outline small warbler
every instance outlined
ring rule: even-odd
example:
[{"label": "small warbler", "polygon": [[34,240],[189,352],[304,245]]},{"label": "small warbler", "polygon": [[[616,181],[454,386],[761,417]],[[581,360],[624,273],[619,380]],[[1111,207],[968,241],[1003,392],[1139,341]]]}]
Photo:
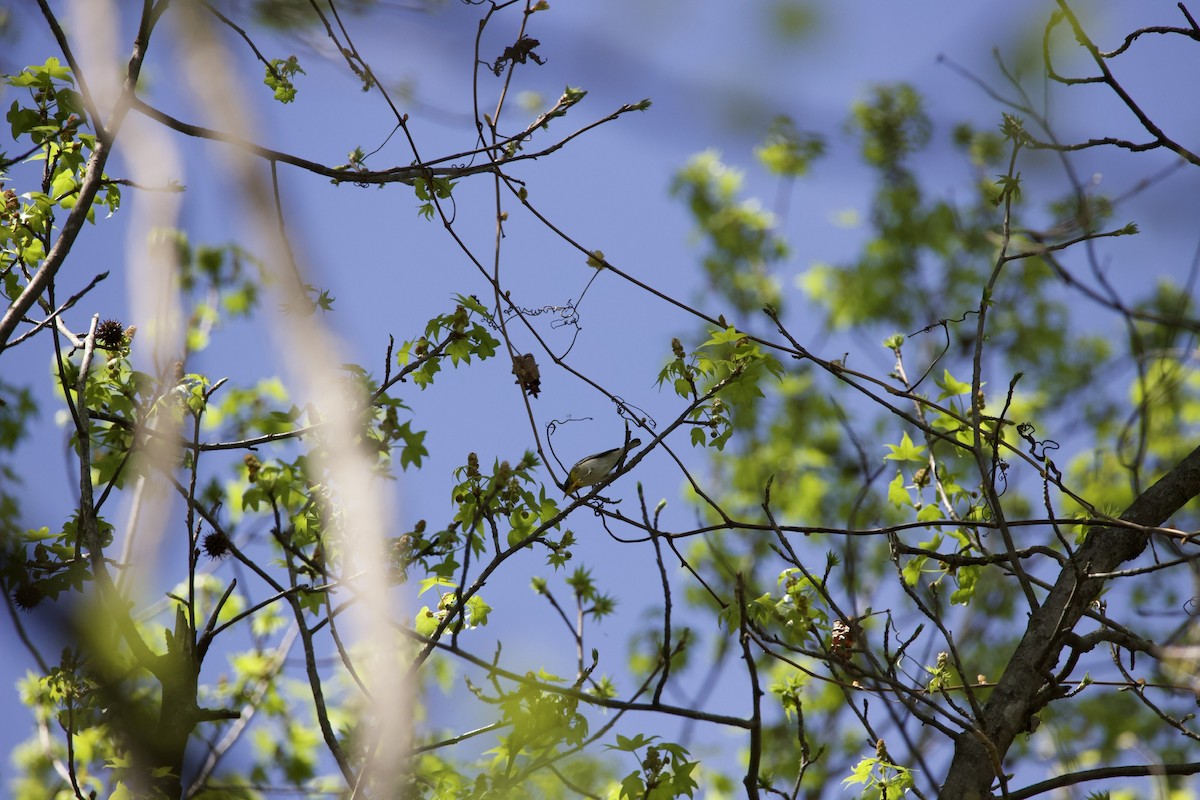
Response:
[{"label": "small warbler", "polygon": [[640,439],[635,438],[630,440],[627,447],[620,447],[608,450],[585,457],[575,464],[569,472],[564,493],[569,494],[583,487],[595,484],[607,477],[617,464],[623,460],[627,452],[640,444]]}]

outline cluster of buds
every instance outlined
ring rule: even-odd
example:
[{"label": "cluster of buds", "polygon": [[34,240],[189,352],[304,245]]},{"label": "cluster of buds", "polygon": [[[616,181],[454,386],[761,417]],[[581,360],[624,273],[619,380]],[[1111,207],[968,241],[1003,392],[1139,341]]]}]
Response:
[{"label": "cluster of buds", "polygon": [[248,481],[252,483],[256,481],[262,465],[259,459],[252,453],[248,453],[243,457],[243,462],[247,469],[248,475]]},{"label": "cluster of buds", "polygon": [[10,219],[15,219],[19,211],[20,203],[14,190],[7,189],[0,192],[0,222],[5,222]]},{"label": "cluster of buds", "polygon": [[523,390],[535,398],[540,394],[540,371],[532,352],[513,357],[513,366],[512,371],[516,378],[515,383],[521,386]]}]

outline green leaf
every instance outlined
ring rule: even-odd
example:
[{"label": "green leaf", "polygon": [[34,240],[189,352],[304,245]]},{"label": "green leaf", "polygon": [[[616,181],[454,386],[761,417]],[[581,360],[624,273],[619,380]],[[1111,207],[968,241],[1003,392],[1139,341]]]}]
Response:
[{"label": "green leaf", "polygon": [[632,752],[643,747],[659,738],[657,735],[653,736],[647,736],[644,734],[639,733],[631,737],[627,737],[620,734],[616,735],[617,745],[605,745],[606,749]]},{"label": "green leaf", "polygon": [[954,573],[958,588],[951,595],[951,603],[965,605],[969,604],[974,595],[980,572],[980,567],[976,565],[968,565],[956,569]]},{"label": "green leaf", "polygon": [[842,781],[843,785],[860,784],[864,784],[871,780],[873,771],[876,765],[880,763],[880,759],[876,758],[864,758],[858,762],[852,770],[851,775]]},{"label": "green leaf", "polygon": [[325,592],[321,592],[301,591],[298,596],[300,606],[315,616],[321,614],[324,608]]},{"label": "green leaf", "polygon": [[927,522],[942,519],[944,515],[938,505],[932,503],[923,506],[919,511],[917,517],[918,521]]},{"label": "green leaf", "polygon": [[411,464],[419,468],[423,458],[428,456],[429,452],[424,443],[427,431],[412,431],[410,422],[404,422],[397,431],[397,436],[405,442],[401,450],[400,462],[403,470],[407,470],[407,466]]},{"label": "green leaf", "polygon": [[896,476],[888,485],[888,500],[896,506],[901,507],[912,505],[912,500],[906,487],[904,475],[898,470]]},{"label": "green leaf", "polygon": [[466,603],[466,623],[469,628],[479,627],[487,624],[488,617],[493,608],[477,595],[473,595]]},{"label": "green leaf", "polygon": [[440,623],[439,619],[428,606],[424,606],[415,614],[414,629],[417,634],[421,636],[431,636],[436,630]]},{"label": "green leaf", "polygon": [[630,800],[641,800],[646,797],[646,787],[640,773],[636,770],[628,775],[622,780],[621,785],[620,798],[630,798]]},{"label": "green leaf", "polygon": [[292,102],[295,98],[297,90],[291,79],[297,74],[306,74],[303,69],[299,66],[297,57],[293,55],[286,59],[272,59],[265,69],[264,83],[273,90],[275,100],[285,104]]},{"label": "green leaf", "polygon": [[70,170],[60,170],[54,177],[52,181],[50,195],[55,198],[60,200],[60,204],[64,196],[76,189],[78,185],[76,181],[74,172]]},{"label": "green leaf", "polygon": [[788,177],[800,177],[807,173],[811,162],[824,153],[825,145],[824,141],[819,135],[800,132],[790,117],[781,116],[772,121],[764,144],[755,149],[755,155],[764,166],[773,174]]},{"label": "green leaf", "polygon": [[924,556],[917,556],[910,559],[904,566],[902,570],[902,574],[906,584],[911,587],[915,587],[919,582],[924,566],[928,559]]},{"label": "green leaf", "polygon": [[944,369],[943,379],[936,383],[942,390],[938,397],[939,400],[954,396],[971,394],[971,384],[959,381],[952,376],[948,369]]},{"label": "green leaf", "polygon": [[432,588],[437,586],[450,587],[456,587],[457,585],[455,581],[443,577],[435,576],[426,578],[420,581],[418,595],[422,594]]},{"label": "green leaf", "polygon": [[893,451],[885,456],[885,460],[890,460],[923,463],[929,459],[924,455],[925,447],[922,445],[915,445],[906,431],[902,437],[901,445],[885,445]]}]

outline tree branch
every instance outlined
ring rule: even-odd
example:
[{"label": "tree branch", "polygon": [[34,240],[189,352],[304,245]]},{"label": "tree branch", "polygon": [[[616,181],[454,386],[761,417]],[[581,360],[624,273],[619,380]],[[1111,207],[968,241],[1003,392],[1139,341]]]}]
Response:
[{"label": "tree branch", "polygon": [[[981,800],[990,796],[990,786],[1002,768],[1002,759],[1018,733],[1027,730],[1040,706],[1039,693],[1046,685],[1047,672],[1056,664],[1069,633],[1106,585],[1105,579],[1086,576],[1113,572],[1117,566],[1141,555],[1149,540],[1148,535],[1116,526],[1093,530],[1070,563],[1064,566],[1055,584],[1041,606],[1031,614],[1028,627],[986,705],[977,729],[962,731],[955,740],[955,752],[939,797],[943,800]],[[1160,525],[1200,492],[1200,446],[1135,500],[1120,518],[1140,525]]]}]

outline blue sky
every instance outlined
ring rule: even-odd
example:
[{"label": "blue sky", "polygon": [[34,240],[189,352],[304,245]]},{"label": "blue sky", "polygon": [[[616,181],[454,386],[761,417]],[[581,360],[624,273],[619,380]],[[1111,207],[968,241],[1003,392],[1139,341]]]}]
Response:
[{"label": "blue sky", "polygon": [[[946,145],[952,123],[967,120],[983,128],[1000,123],[996,103],[937,59],[940,54],[990,80],[997,80],[990,50],[1026,51],[1052,5],[1045,2],[815,3],[812,31],[796,38],[780,36],[777,15],[791,4],[612,0],[597,4],[559,1],[531,24],[547,64],[520,69],[515,87],[554,100],[565,84],[588,89],[587,99],[550,128],[545,141],[639,99],[652,98],[652,108],[592,131],[547,159],[514,170],[555,223],[624,270],[715,315],[725,310],[705,293],[696,264],[700,254],[684,207],[667,196],[672,175],[695,153],[712,148],[746,174],[746,192],[772,208],[780,187],[754,164],[752,152],[775,114],[790,114],[800,128],[828,136],[831,152],[790,194],[778,228],[791,242],[793,257],[778,273],[800,334],[815,328],[794,279],[814,263],[849,258],[864,234],[845,218],[865,211],[872,186],[843,127],[851,105],[875,82],[911,81],[925,96],[939,145],[923,158],[931,193],[964,186],[966,166]],[[285,168],[281,174],[293,244],[311,270],[311,280],[337,297],[330,323],[344,340],[347,357],[380,375],[388,333],[400,340],[416,335],[431,315],[451,310],[455,292],[484,294],[487,287],[437,223],[420,219],[409,187],[355,188]],[[471,44],[480,9],[449,1],[425,13],[386,3],[369,18],[347,20],[356,43],[385,84],[409,83],[418,102],[408,108],[422,156],[470,149]],[[430,392],[407,391],[416,426],[430,430],[428,467],[402,474],[395,489],[404,523],[449,518],[449,472],[475,450],[486,465],[494,458],[515,460],[534,441],[518,394],[477,390],[506,385],[507,360],[499,358],[463,372],[443,372]],[[236,42],[259,119],[260,142],[315,160],[337,165],[355,145],[373,151],[395,124],[377,93],[360,94],[355,77],[316,38],[263,36],[257,41],[270,58],[297,54],[305,70],[294,105],[273,105],[250,53]],[[676,335],[695,333],[695,320],[602,273],[581,307],[581,333],[568,359],[611,390],[666,422],[675,405],[652,385]],[[502,257],[515,294],[526,307],[566,304],[577,297],[592,274],[579,255],[512,205]],[[29,524],[60,520],[71,468],[50,408],[48,351],[44,342],[5,353],[4,376],[27,378],[43,390],[44,409],[25,451]],[[619,443],[623,429],[608,400],[543,363],[544,395],[533,402],[542,433],[548,420],[591,418],[563,428],[553,443],[563,462]],[[221,244],[246,235],[225,196],[230,186],[212,171],[219,145],[179,140],[186,164],[181,222],[195,243]],[[121,216],[88,229],[64,273],[62,295],[104,268],[114,273],[70,320],[79,329],[93,309],[119,318],[128,301],[121,271],[126,221]],[[1146,233],[1131,245],[1167,273],[1183,274],[1196,244],[1175,234],[1194,210],[1167,191],[1117,217],[1137,219]],[[241,382],[276,373],[278,359],[261,327],[234,322],[188,368]],[[575,522],[584,540],[576,554],[608,588],[656,582],[649,553],[641,563],[581,515]],[[1174,50],[1134,53],[1124,74],[1167,123],[1194,128],[1197,103],[1174,101],[1156,84]],[[457,230],[477,253],[491,259],[491,183],[479,177],[456,190]],[[161,108],[198,124],[196,105],[177,82],[167,30],[147,63],[148,96]],[[1144,24],[1183,25],[1174,2],[1091,4],[1104,12],[1087,23],[1096,38]],[[1117,135],[1133,133],[1122,114],[1085,88],[1062,102],[1065,139],[1095,135],[1098,116]],[[666,497],[681,526],[691,518],[680,498],[681,477],[665,456],[653,454],[638,472],[651,498]],[[6,72],[41,60],[52,50],[37,17],[19,14],[19,36],[0,58]],[[514,615],[551,619],[545,604],[527,590],[527,574],[496,587]],[[512,643],[505,653],[556,658],[544,649],[554,638],[538,627],[497,628]],[[1099,152],[1093,161],[1103,187],[1125,187],[1169,160],[1152,155],[1126,175]],[[890,359],[878,343],[853,340],[829,345],[830,357],[849,350],[859,368],[887,372]],[[616,652],[641,606],[632,601],[597,635]],[[407,164],[414,157],[397,135],[369,163],[376,168]],[[24,668],[19,657],[6,657],[0,667],[0,704],[16,703],[6,688]],[[1123,267],[1118,243],[1111,273],[1118,286],[1144,285],[1145,275]],[[495,56],[513,29],[503,17],[488,42]],[[1172,177],[1179,196],[1196,197],[1194,177]],[[542,327],[552,346],[565,350],[571,333]],[[492,98],[499,82],[482,75],[482,95]],[[550,574],[539,558],[530,557],[529,574]],[[632,506],[634,480],[625,478],[620,492]],[[701,470],[702,458],[681,442],[679,447]],[[8,726],[1,741],[8,745],[19,732]]]}]

